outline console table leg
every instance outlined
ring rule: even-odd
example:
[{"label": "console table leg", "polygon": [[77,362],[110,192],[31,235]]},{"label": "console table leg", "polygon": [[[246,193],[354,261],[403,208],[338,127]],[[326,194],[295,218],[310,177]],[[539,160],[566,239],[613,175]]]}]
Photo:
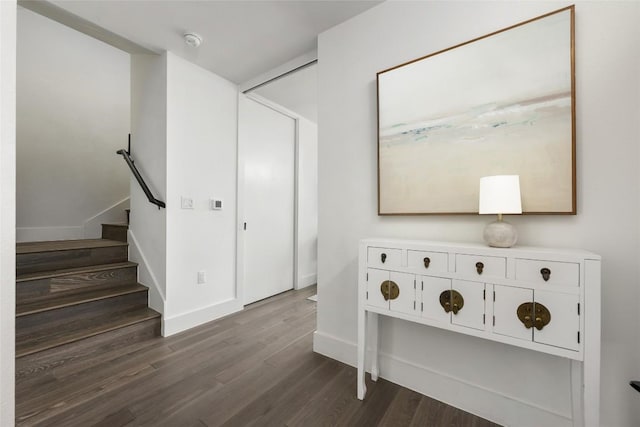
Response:
[{"label": "console table leg", "polygon": [[372,352],[371,353],[371,378],[374,382],[378,380],[379,370],[378,345],[378,323],[379,315],[376,313],[369,312],[370,324],[370,328],[369,337],[370,339]]},{"label": "console table leg", "polygon": [[362,309],[358,309],[358,335],[357,358],[357,399],[363,400],[366,394],[365,373],[365,369],[364,362],[365,364],[366,342],[366,311]]},{"label": "console table leg", "polygon": [[572,409],[573,427],[581,427],[585,426],[583,401],[584,397],[583,383],[584,379],[583,368],[583,363],[575,360],[570,360],[570,373],[571,383]]}]

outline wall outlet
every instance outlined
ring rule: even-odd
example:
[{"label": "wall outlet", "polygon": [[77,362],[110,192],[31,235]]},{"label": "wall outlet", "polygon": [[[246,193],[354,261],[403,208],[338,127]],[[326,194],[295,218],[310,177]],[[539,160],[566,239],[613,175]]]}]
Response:
[{"label": "wall outlet", "polygon": [[197,276],[197,282],[198,284],[202,284],[206,283],[206,275],[205,271],[198,271]]},{"label": "wall outlet", "polygon": [[184,209],[194,209],[194,206],[193,199],[189,197],[182,196],[181,199],[181,208]]}]

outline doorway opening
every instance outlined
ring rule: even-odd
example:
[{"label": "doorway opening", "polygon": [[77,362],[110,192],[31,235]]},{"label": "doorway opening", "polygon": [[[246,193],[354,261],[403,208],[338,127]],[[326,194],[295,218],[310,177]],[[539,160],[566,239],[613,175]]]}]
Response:
[{"label": "doorway opening", "polygon": [[315,284],[317,280],[317,66],[315,61],[253,88],[239,95],[238,172],[238,223],[240,227],[238,237],[238,297],[245,305],[290,289],[298,289]]}]

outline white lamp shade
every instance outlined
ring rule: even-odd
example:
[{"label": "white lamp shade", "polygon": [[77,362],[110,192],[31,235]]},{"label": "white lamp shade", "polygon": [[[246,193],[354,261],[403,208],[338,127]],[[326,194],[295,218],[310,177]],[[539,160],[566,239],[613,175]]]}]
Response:
[{"label": "white lamp shade", "polygon": [[480,178],[479,203],[479,214],[522,214],[521,199],[519,177],[518,175],[499,175],[497,176],[489,176]]}]

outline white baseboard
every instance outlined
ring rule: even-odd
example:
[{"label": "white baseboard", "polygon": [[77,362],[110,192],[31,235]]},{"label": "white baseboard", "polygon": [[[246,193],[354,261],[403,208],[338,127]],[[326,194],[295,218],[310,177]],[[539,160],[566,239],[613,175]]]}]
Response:
[{"label": "white baseboard", "polygon": [[298,283],[296,289],[300,289],[313,285],[317,283],[317,274],[309,274],[311,275],[302,276],[298,278]]},{"label": "white baseboard", "polygon": [[61,227],[16,227],[16,241],[19,242],[43,241],[56,240],[68,240],[83,239],[83,226],[63,226]]},{"label": "white baseboard", "polygon": [[[499,424],[526,427],[550,426],[559,427],[572,427],[572,421],[569,416],[539,406],[534,403],[520,400],[482,386],[434,370],[381,352],[379,356],[380,376],[392,382]],[[333,336],[317,331],[314,334],[313,350],[318,353],[352,366],[356,366],[357,344],[343,340]]]},{"label": "white baseboard", "polygon": [[243,310],[244,306],[239,299],[234,298],[205,307],[188,312],[168,317],[164,316],[162,327],[162,335],[165,337],[181,332],[194,327],[217,319],[236,312]]}]

